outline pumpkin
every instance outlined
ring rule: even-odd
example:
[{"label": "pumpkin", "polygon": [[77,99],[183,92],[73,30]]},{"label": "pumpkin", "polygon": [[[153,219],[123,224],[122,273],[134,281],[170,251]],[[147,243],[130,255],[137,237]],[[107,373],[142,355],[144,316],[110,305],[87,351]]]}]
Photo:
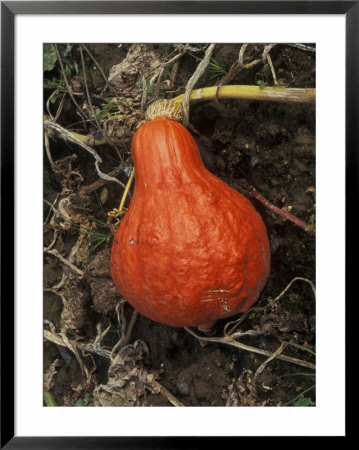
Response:
[{"label": "pumpkin", "polygon": [[114,283],[124,298],[139,312],[154,321],[177,327],[192,326],[209,328],[218,320],[247,310],[257,299],[267,279],[270,268],[270,252],[266,229],[262,220],[248,199],[215,176],[204,167],[194,139],[184,126],[172,119],[180,119],[182,109],[171,101],[156,101],[148,113],[150,120],[139,127],[132,140],[132,151],[135,168],[135,185],[129,208],[115,234],[111,254],[111,272]]}]

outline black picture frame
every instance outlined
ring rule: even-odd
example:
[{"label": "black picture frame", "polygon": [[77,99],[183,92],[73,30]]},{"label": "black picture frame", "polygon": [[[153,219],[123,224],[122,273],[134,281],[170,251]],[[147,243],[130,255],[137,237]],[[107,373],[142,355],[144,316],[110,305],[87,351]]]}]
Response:
[{"label": "black picture frame", "polygon": [[[43,437],[14,436],[14,298],[15,294],[14,289],[14,159],[14,50],[15,16],[19,14],[195,14],[328,14],[345,15],[346,25],[346,229],[346,267],[350,267],[351,256],[358,242],[356,221],[349,219],[350,212],[358,205],[359,105],[359,1],[152,1],[3,1],[1,5],[1,210],[0,215],[1,241],[1,438],[0,447],[8,449],[73,449],[86,448],[90,449],[135,448],[196,448],[218,444],[217,439],[226,440],[226,438],[188,437]],[[346,272],[346,298],[354,289],[354,277],[350,277]]]}]

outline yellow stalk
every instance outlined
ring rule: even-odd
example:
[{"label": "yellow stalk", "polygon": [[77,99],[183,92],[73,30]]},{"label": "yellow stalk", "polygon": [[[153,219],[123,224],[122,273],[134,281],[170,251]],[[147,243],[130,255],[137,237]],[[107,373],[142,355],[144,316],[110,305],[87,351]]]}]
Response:
[{"label": "yellow stalk", "polygon": [[[135,175],[135,169],[133,168],[132,170],[124,191],[121,200],[118,210],[117,208],[115,208],[111,211],[107,213],[108,217],[109,220],[114,219],[116,220],[115,225],[116,227],[120,222],[120,216],[122,215],[125,202],[132,183],[134,179]],[[110,227],[114,235],[115,229],[111,223],[109,223]]]},{"label": "yellow stalk", "polygon": [[133,168],[132,170],[124,191],[122,196],[119,208],[119,214],[122,214],[123,209],[125,201],[132,183],[135,175],[135,169]]},{"label": "yellow stalk", "polygon": [[[69,131],[69,133],[82,143],[87,144],[87,142],[88,136],[75,132],[71,131]],[[95,139],[93,143],[91,144],[97,146],[106,144],[106,139],[102,139]]]},{"label": "yellow stalk", "polygon": [[[192,91],[190,97],[190,101],[198,101],[220,99],[235,99],[258,100],[276,101],[281,102],[306,103],[314,103],[316,96],[316,88],[296,88],[270,87],[260,88],[259,86],[243,85],[227,85],[219,87],[217,97],[217,86],[200,88]],[[180,95],[171,100],[177,103],[182,103],[183,95]]]}]

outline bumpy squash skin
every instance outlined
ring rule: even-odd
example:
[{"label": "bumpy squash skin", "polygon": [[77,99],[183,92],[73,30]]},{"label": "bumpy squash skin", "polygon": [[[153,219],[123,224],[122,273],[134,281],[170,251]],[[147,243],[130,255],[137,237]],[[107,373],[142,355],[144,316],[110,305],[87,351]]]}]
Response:
[{"label": "bumpy squash skin", "polygon": [[202,163],[198,149],[190,133],[180,124],[166,118],[156,118],[142,125],[136,133],[132,145],[136,180],[134,192],[129,208],[115,235],[111,255],[111,273],[117,288],[128,302],[143,315],[155,321],[177,327],[190,326],[210,327],[217,320],[246,310],[257,300],[270,271],[270,251],[265,227],[259,215],[247,199],[209,172]]}]

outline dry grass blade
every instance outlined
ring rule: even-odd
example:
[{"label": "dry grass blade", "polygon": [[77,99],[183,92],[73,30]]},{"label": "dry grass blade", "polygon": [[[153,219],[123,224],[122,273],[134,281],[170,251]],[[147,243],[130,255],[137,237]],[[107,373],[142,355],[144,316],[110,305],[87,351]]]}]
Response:
[{"label": "dry grass blade", "polygon": [[166,389],[156,381],[153,382],[153,383],[155,387],[158,387],[161,394],[166,397],[169,401],[171,403],[175,406],[177,407],[181,407],[186,406],[183,404],[178,400]]}]

